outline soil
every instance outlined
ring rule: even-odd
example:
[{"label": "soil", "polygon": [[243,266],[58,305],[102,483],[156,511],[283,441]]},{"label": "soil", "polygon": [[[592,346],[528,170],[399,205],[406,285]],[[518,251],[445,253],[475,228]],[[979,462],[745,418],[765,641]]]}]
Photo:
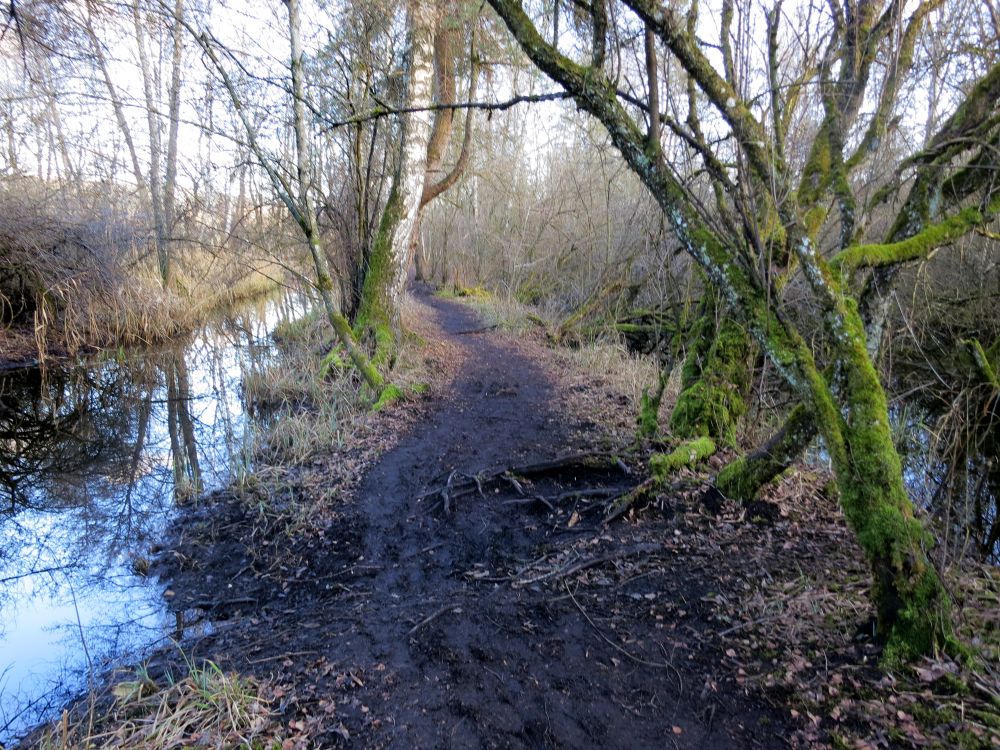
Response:
[{"label": "soil", "polygon": [[[188,512],[153,570],[169,583],[172,605],[188,627],[187,658],[209,658],[227,669],[273,684],[273,706],[309,746],[410,747],[774,747],[785,733],[783,714],[727,677],[721,643],[705,635],[718,627],[717,584],[704,558],[677,556],[675,543],[682,530],[676,506],[641,525],[602,525],[602,499],[639,483],[631,468],[607,450],[615,438],[571,409],[552,367],[511,337],[485,327],[468,306],[421,293],[419,303],[462,366],[450,385],[402,409],[416,415],[404,436],[369,469],[348,502],[342,501],[317,530],[283,534],[250,504],[222,494],[198,511]],[[289,482],[286,503],[299,502],[303,484]]]}]

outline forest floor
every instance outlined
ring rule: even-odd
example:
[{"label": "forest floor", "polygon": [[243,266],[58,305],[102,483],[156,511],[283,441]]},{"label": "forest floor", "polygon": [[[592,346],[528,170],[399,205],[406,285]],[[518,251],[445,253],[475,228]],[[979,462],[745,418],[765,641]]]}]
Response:
[{"label": "forest floor", "polygon": [[[865,634],[867,569],[820,477],[797,471],[751,510],[705,496],[704,478],[687,474],[644,511],[606,525],[602,517],[607,499],[642,481],[641,461],[633,459],[634,407],[609,378],[586,370],[540,340],[486,327],[470,306],[421,293],[416,301],[424,364],[433,375],[429,392],[366,418],[362,431],[343,448],[242,491],[221,493],[184,515],[153,569],[169,586],[171,605],[193,628],[182,645],[187,663],[206,659],[254,681],[260,694],[245,733],[293,747],[637,747],[722,748],[805,746],[888,747],[931,744],[1000,747],[991,679],[942,659],[893,676],[877,668],[878,647]],[[970,605],[969,627],[997,631],[997,576],[980,570],[961,601]],[[180,660],[175,651],[150,660],[144,674],[157,684]]]}]

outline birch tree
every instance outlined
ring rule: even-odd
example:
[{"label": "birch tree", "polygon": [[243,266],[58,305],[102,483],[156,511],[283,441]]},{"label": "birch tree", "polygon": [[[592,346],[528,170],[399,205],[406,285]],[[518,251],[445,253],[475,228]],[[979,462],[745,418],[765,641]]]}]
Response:
[{"label": "birch tree", "polygon": [[434,32],[437,10],[433,3],[422,0],[410,0],[407,4],[407,50],[404,71],[406,83],[397,166],[388,198],[373,244],[365,276],[355,329],[359,335],[371,340],[375,351],[374,362],[379,366],[392,364],[401,333],[400,310],[411,260],[412,238],[426,179],[427,156],[432,127],[430,109],[433,99],[434,73]]}]

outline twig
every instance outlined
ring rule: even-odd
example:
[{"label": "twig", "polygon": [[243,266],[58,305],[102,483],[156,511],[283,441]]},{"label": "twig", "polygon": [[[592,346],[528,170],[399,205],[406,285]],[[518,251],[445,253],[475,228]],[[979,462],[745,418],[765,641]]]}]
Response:
[{"label": "twig", "polygon": [[653,544],[645,544],[600,557],[582,561],[570,566],[553,571],[534,578],[522,581],[516,581],[514,585],[521,586],[539,582],[553,577],[557,580],[567,577],[572,574],[604,563],[614,561],[628,556],[656,551],[661,546]]},{"label": "twig", "polygon": [[451,335],[464,335],[480,333],[490,331],[498,328],[500,324],[491,325],[473,329],[469,329],[455,332]]},{"label": "twig", "polygon": [[450,515],[450,491],[452,482],[457,472],[456,471],[452,471],[449,476],[445,487],[441,492],[443,500],[445,513]]},{"label": "twig", "polygon": [[318,651],[306,650],[308,651],[299,651],[286,653],[249,661],[246,663],[249,665],[254,665],[276,660],[281,659],[301,656],[314,655],[318,654]]},{"label": "twig", "polygon": [[[589,616],[570,590],[568,585],[564,581],[564,585],[571,600],[586,620],[600,637],[609,645],[632,661],[639,664],[650,667],[668,669],[673,669],[676,674],[677,670],[675,666],[667,662],[651,662],[634,655],[607,637]],[[679,672],[677,677],[680,679]]]},{"label": "twig", "polygon": [[460,604],[450,604],[436,611],[418,623],[409,630],[407,634],[408,637],[413,635],[418,630],[438,617],[446,613],[460,609]]}]

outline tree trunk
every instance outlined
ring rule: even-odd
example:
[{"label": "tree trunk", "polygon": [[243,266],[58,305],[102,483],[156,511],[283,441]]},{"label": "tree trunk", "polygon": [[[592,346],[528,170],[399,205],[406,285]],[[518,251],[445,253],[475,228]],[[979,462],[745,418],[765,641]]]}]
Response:
[{"label": "tree trunk", "polygon": [[145,100],[150,152],[149,185],[154,228],[154,240],[162,286],[167,288],[171,273],[168,240],[168,231],[165,222],[162,177],[162,145],[160,124],[154,86],[153,72],[145,44],[141,17],[138,0],[133,0],[132,9],[133,23],[142,79],[143,92]]},{"label": "tree trunk", "polygon": [[[729,315],[718,316],[715,295],[706,291],[682,369],[681,390],[673,409],[670,422],[672,436],[682,442],[669,454],[654,454],[649,461],[654,475],[661,481],[680,468],[704,461],[723,446],[735,446],[738,421],[746,411],[745,399],[750,387],[751,373],[750,352],[752,348],[749,335],[739,323]],[[660,375],[661,388],[667,373]]]},{"label": "tree trunk", "polygon": [[[164,181],[163,204],[163,222],[168,250],[175,236],[176,192],[176,184],[178,153],[178,140],[180,105],[180,96],[182,84],[183,42],[184,37],[183,32],[184,0],[175,0],[172,28],[172,42],[171,77],[168,94],[168,138]],[[163,283],[168,288],[172,283],[172,272],[169,252],[166,252],[166,266],[163,272]]]}]

